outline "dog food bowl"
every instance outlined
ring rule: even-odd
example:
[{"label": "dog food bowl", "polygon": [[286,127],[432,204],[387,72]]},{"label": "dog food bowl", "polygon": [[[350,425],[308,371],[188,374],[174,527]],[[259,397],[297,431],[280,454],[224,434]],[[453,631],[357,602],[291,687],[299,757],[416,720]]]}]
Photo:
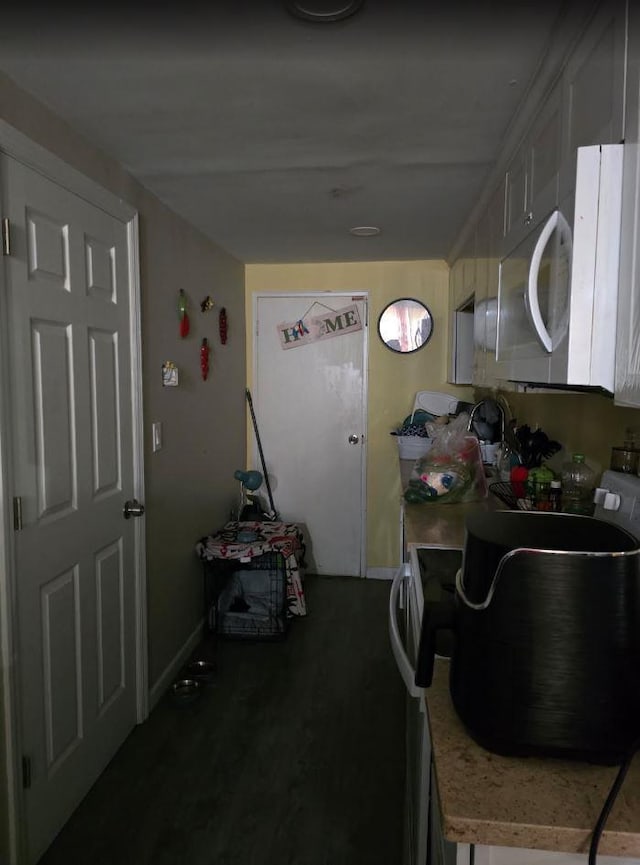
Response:
[{"label": "dog food bowl", "polygon": [[174,682],[171,687],[170,692],[173,701],[177,704],[183,705],[194,701],[200,696],[202,689],[202,683],[194,678],[182,678]]},{"label": "dog food bowl", "polygon": [[186,673],[188,678],[193,679],[199,682],[208,683],[213,680],[216,672],[216,666],[214,662],[206,660],[193,660],[186,665]]}]

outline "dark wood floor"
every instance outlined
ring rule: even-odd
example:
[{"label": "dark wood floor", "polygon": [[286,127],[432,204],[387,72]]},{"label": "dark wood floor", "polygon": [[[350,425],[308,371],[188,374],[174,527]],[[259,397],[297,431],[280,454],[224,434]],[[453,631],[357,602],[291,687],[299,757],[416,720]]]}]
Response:
[{"label": "dark wood floor", "polygon": [[345,578],[306,577],[307,618],[294,621],[286,641],[279,643],[219,642],[218,673],[201,698],[189,705],[177,706],[165,697],[146,722],[134,731],[42,860],[40,865],[255,865],[397,865],[401,862],[404,773],[404,701],[402,685],[393,663],[387,632],[388,583]]}]

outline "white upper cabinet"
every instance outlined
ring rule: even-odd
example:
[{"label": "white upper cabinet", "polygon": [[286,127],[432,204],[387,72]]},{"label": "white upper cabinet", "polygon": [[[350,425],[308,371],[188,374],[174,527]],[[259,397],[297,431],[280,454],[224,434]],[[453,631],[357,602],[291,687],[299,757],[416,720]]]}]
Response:
[{"label": "white upper cabinet", "polygon": [[[635,263],[640,254],[636,238],[640,233],[640,181],[639,126],[640,12],[630,3],[634,31],[630,38],[634,54],[629,69],[628,96],[624,95],[627,64],[627,5],[625,0],[602,0],[588,18],[582,18],[562,61],[547,73],[546,95],[538,104],[526,107],[531,120],[522,122],[523,135],[513,153],[503,152],[498,164],[505,166],[500,181],[477,220],[473,243],[467,242],[453,267],[450,287],[451,347],[455,348],[456,314],[473,295],[474,319],[473,385],[502,387],[505,370],[496,364],[495,345],[499,261],[518,246],[557,207],[571,202],[575,189],[577,149],[585,145],[618,143],[625,139],[625,199],[623,203],[623,278],[639,297],[629,293],[621,300],[621,320],[618,353],[620,387],[616,397],[623,404],[640,405],[640,348],[634,347],[632,334],[640,332],[640,271]],[[450,381],[455,381],[455,351],[450,352]],[[630,395],[630,377],[637,379],[635,395]],[[625,99],[629,99],[629,117],[625,123]]]},{"label": "white upper cabinet", "polygon": [[554,209],[558,201],[558,174],[561,160],[562,124],[562,110],[561,89],[558,84],[550,93],[534,122],[529,137],[529,165],[527,199],[528,213],[533,221],[538,222]]},{"label": "white upper cabinet", "polygon": [[452,308],[457,309],[466,304],[472,299],[475,291],[476,265],[476,232],[472,228],[460,255],[452,269],[451,298]]},{"label": "white upper cabinet", "polygon": [[487,290],[485,316],[485,385],[492,386],[496,384],[497,374],[496,356],[499,277],[499,267],[504,234],[505,192],[504,184],[500,184],[494,191],[490,199],[487,212],[488,230]]},{"label": "white upper cabinet", "polygon": [[640,11],[632,7],[629,12],[629,28],[627,94],[627,109],[623,171],[622,222],[621,240],[614,400],[617,405],[640,407],[640,268],[638,260],[640,255]]},{"label": "white upper cabinet", "polygon": [[505,237],[516,231],[522,231],[525,224],[527,211],[527,142],[525,141],[511,159],[505,175],[505,212],[504,225]]},{"label": "white upper cabinet", "polygon": [[599,7],[567,63],[563,75],[563,131],[562,164],[560,182],[560,198],[563,199],[572,192],[575,181],[577,147],[595,144],[610,144],[623,142],[625,134],[625,79],[627,36],[627,12],[625,0],[605,0]]},{"label": "white upper cabinet", "polygon": [[511,249],[523,239],[533,226],[551,212],[558,203],[558,174],[561,161],[562,131],[562,90],[558,84],[551,92],[538,112],[525,138],[510,162],[505,175],[505,205],[504,218],[505,236],[504,251]]},{"label": "white upper cabinet", "polygon": [[604,0],[593,15],[558,73],[557,81],[535,112],[523,140],[508,162],[505,177],[505,237],[503,253],[513,249],[525,238],[527,233],[575,190],[577,147],[595,144],[620,143],[623,139],[624,133],[627,14],[625,0]]},{"label": "white upper cabinet", "polygon": [[486,313],[489,277],[488,269],[489,259],[489,221],[488,212],[484,211],[477,225],[476,238],[476,249],[477,255],[475,273],[476,273],[473,312],[473,352],[472,383],[476,386],[484,386],[486,382],[486,353],[487,349],[486,328]]},{"label": "white upper cabinet", "polygon": [[476,288],[474,304],[474,344],[473,385],[493,387],[496,377],[496,357],[498,283],[500,251],[504,233],[505,193],[504,185],[500,184],[494,191],[490,198],[486,209],[478,222],[477,231]]},{"label": "white upper cabinet", "polygon": [[447,380],[451,383],[460,384],[472,384],[474,308],[476,268],[476,230],[472,229],[468,237],[461,255],[451,268],[449,284],[449,356]]}]

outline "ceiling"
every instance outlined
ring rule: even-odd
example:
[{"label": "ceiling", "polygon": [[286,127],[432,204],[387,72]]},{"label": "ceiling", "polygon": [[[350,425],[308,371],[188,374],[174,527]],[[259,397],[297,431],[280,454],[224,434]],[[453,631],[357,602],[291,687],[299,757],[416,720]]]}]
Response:
[{"label": "ceiling", "polygon": [[[186,1],[172,6],[130,6],[120,11],[80,11],[50,3],[37,10],[16,2],[0,27],[0,69],[116,160],[165,203],[244,263],[418,259],[447,257],[495,161],[516,110],[544,54],[563,2],[464,2],[460,0],[366,0],[359,14],[335,23],[309,23],[290,16],[281,0],[214,0],[197,6]],[[380,227],[378,237],[353,237],[348,229],[365,224]]]}]

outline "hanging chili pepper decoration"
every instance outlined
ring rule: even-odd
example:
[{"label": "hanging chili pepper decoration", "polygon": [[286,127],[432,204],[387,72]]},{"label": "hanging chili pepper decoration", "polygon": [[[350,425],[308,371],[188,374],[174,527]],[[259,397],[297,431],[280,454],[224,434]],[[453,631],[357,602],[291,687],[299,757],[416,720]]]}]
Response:
[{"label": "hanging chili pepper decoration", "polygon": [[227,340],[227,336],[228,326],[227,321],[226,310],[223,306],[220,311],[219,316],[219,326],[220,340],[222,345],[226,344]]},{"label": "hanging chili pepper decoration", "polygon": [[209,369],[209,356],[210,350],[207,338],[203,338],[200,351],[200,361],[201,373],[203,381],[207,380]]},{"label": "hanging chili pepper decoration", "polygon": [[189,334],[190,326],[189,317],[187,311],[187,298],[183,289],[180,288],[178,304],[178,310],[180,321],[179,329],[180,337],[184,338]]}]

